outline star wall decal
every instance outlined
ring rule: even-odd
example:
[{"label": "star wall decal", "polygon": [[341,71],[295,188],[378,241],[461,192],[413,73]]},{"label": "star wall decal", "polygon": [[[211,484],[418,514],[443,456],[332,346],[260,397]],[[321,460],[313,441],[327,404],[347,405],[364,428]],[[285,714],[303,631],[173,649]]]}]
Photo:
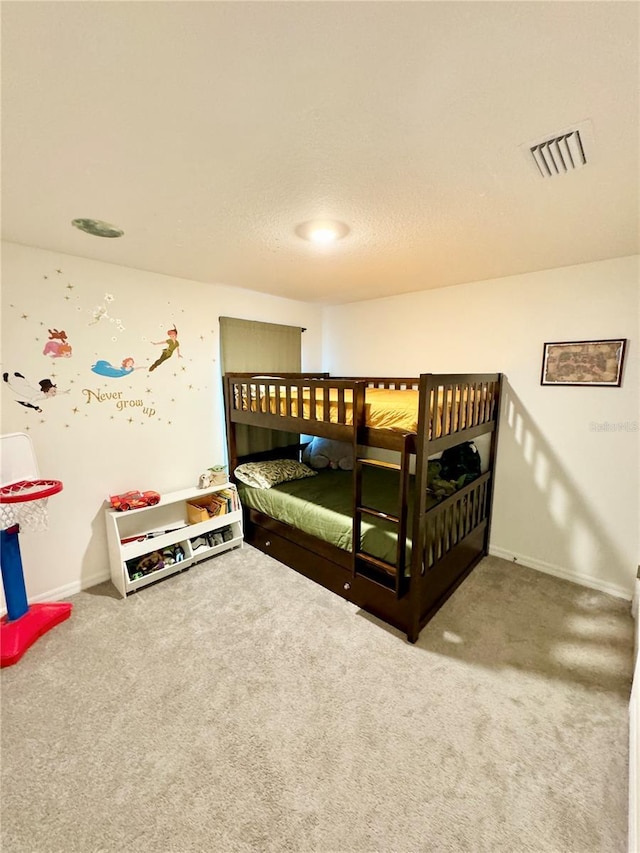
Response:
[{"label": "star wall decal", "polygon": [[24,313],[21,315],[21,319],[25,319],[24,320],[28,319],[28,315]]},{"label": "star wall decal", "polygon": [[58,274],[62,274],[62,270],[60,269],[56,269],[56,273]]},{"label": "star wall decal", "polygon": [[66,286],[67,289],[71,290],[75,287],[70,283],[69,282]]},{"label": "star wall decal", "polygon": [[79,413],[79,409],[76,407],[75,406],[72,410],[73,413],[75,414]]}]

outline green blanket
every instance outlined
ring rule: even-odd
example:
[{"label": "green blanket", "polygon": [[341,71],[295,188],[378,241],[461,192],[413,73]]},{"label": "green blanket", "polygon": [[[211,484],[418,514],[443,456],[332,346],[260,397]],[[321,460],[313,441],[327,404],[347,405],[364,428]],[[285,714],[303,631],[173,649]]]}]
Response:
[{"label": "green blanket", "polygon": [[[328,542],[346,551],[351,551],[352,535],[353,474],[340,470],[322,470],[317,476],[285,483],[267,490],[254,489],[239,482],[238,487],[242,503],[282,522]],[[363,472],[363,505],[393,515],[398,515],[399,474],[392,470],[366,467]],[[391,564],[396,564],[397,533],[398,525],[363,515],[361,550]],[[413,476],[410,482],[408,536],[411,532]],[[410,541],[407,545],[407,565],[410,559]],[[428,496],[428,507],[437,501]]]}]

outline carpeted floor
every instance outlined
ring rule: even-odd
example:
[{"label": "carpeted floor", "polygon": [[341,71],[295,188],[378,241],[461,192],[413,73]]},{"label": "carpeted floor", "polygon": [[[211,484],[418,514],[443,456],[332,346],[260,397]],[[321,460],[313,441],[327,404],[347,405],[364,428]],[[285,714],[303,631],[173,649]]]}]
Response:
[{"label": "carpeted floor", "polygon": [[625,853],[627,802],[627,706],[631,674],[632,624],[627,603],[494,558],[485,559],[411,646],[399,633],[246,545],[121,601],[107,583],[75,596],[72,618],[39,641],[17,665],[2,671],[2,853],[93,853],[99,851],[135,853],[294,853],[344,851],[387,853]]}]

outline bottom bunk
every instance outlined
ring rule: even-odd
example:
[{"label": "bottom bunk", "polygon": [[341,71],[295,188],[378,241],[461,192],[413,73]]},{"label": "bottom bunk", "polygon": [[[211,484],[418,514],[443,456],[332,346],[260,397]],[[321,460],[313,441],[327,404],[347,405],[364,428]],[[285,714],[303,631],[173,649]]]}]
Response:
[{"label": "bottom bunk", "polygon": [[[245,514],[245,541],[407,634],[409,641],[415,642],[421,629],[486,553],[489,473],[483,474],[444,499],[428,494],[422,553],[411,570],[412,544],[408,536],[405,563],[401,571],[405,581],[397,585],[395,575],[366,564],[355,564],[352,552],[353,477],[351,472],[326,470],[307,478],[282,483],[269,488],[256,488],[239,482],[238,487]],[[397,510],[398,475],[395,471],[373,468],[363,472],[363,494],[367,503],[391,514]],[[360,549],[384,563],[393,563],[397,545],[394,526],[380,517],[362,523]],[[412,529],[413,488],[410,477],[408,508],[409,519],[408,530]]]}]

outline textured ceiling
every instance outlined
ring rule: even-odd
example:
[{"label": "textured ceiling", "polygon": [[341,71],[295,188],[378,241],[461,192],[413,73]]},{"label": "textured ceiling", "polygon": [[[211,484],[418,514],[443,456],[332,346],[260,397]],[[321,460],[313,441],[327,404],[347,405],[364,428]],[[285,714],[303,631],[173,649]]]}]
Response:
[{"label": "textured ceiling", "polygon": [[[638,251],[639,100],[638,96],[638,3],[398,2],[2,2],[3,238],[16,242],[176,276],[326,303],[352,301],[633,254]],[[576,173],[545,181],[527,163],[520,145],[590,118],[595,139],[590,164]],[[296,225],[316,217],[341,219],[352,228],[348,237],[331,248],[319,249],[295,236]],[[100,218],[125,230],[121,239],[98,239],[70,226],[77,217]]]}]

